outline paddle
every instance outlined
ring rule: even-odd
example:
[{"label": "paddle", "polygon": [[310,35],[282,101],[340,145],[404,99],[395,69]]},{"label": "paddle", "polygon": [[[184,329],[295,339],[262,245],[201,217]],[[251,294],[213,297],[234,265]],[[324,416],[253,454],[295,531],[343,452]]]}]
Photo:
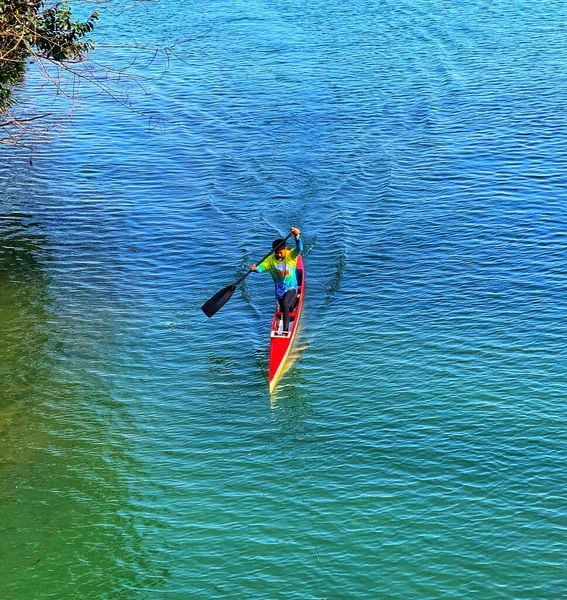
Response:
[{"label": "paddle", "polygon": [[[250,269],[234,283],[222,289],[214,295],[202,305],[201,309],[207,317],[211,317],[223,307],[229,300],[233,294],[236,288],[252,271]],[[273,249],[255,264],[259,264],[271,255],[274,251]],[[284,242],[291,237],[292,233],[290,233],[284,238]]]}]

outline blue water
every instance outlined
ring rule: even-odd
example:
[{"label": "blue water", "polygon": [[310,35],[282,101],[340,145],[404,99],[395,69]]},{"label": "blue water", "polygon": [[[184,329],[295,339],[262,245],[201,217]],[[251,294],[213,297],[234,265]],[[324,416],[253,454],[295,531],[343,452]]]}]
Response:
[{"label": "blue water", "polygon": [[[559,599],[567,596],[566,242],[567,126],[567,10],[562,2],[476,1],[463,5],[444,0],[321,2],[171,2],[103,5],[94,60],[121,69],[136,59],[123,82],[107,80],[119,102],[86,83],[70,117],[25,148],[1,147],[0,172],[0,598],[185,599],[189,598],[390,599]],[[252,274],[226,307],[208,321],[198,308],[209,296],[235,279],[293,224],[303,229],[307,283],[303,325],[290,368],[273,396],[268,395],[266,373],[273,291],[268,276]],[[32,66],[21,100],[65,112],[65,103],[38,87],[39,74]]]}]

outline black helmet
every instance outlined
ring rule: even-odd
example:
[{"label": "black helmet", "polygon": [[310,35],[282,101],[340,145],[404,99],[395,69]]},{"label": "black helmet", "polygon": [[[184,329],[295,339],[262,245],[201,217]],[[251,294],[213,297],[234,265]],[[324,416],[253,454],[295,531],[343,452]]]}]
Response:
[{"label": "black helmet", "polygon": [[272,247],[273,251],[277,251],[277,250],[285,248],[285,239],[281,238],[276,238],[272,243]]}]

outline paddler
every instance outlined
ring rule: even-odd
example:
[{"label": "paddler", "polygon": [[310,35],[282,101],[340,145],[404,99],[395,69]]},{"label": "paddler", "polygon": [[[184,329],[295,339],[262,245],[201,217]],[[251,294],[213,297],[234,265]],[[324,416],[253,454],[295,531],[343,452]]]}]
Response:
[{"label": "paddler", "polygon": [[251,265],[250,270],[260,272],[269,271],[275,283],[275,291],[276,299],[280,309],[283,313],[283,334],[289,333],[290,311],[296,302],[297,296],[298,284],[296,270],[298,256],[303,252],[303,246],[300,237],[300,231],[297,227],[292,227],[290,232],[294,235],[296,248],[287,250],[284,238],[277,238],[272,242],[273,253],[258,265],[255,264]]}]

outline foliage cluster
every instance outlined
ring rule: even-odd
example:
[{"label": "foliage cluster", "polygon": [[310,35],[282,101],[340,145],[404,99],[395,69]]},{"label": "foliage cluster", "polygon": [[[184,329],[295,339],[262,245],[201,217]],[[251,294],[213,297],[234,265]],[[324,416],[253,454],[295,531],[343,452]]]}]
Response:
[{"label": "foliage cluster", "polygon": [[79,61],[93,46],[93,42],[85,38],[93,30],[99,14],[96,10],[84,21],[74,21],[69,5],[66,1],[48,5],[44,0],[0,0],[0,112],[5,112],[14,102],[12,87],[23,80],[27,60],[31,57],[62,63],[68,61]]}]

